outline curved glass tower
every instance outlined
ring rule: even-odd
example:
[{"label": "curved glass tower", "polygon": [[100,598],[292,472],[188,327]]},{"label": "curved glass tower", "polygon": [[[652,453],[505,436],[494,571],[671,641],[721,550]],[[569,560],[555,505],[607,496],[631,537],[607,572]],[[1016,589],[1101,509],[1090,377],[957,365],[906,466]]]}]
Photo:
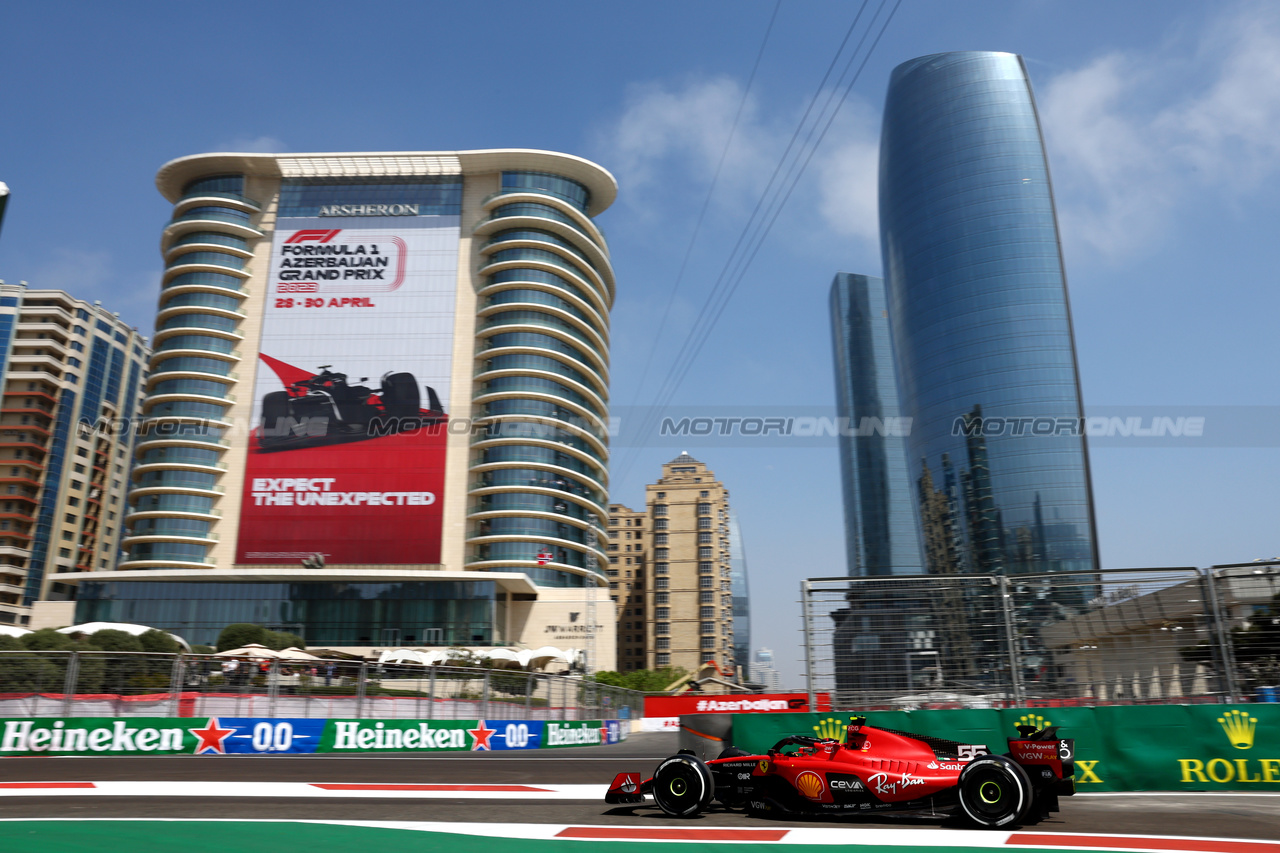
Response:
[{"label": "curved glass tower", "polygon": [[913,419],[907,449],[924,537],[926,567],[930,573],[1023,573],[1097,569],[1098,565],[1087,452],[1069,306],[1048,168],[1034,99],[1021,57],[1008,53],[960,52],[925,56],[902,64],[893,72],[886,100],[880,162],[880,224],[903,415]]}]

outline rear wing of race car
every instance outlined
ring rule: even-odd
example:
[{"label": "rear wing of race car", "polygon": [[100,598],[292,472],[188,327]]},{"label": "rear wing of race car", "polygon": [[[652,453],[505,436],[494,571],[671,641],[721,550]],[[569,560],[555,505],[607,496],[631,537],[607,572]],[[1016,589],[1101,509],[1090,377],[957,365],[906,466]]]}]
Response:
[{"label": "rear wing of race car", "polygon": [[1057,737],[1057,726],[1050,726],[1038,731],[1034,726],[1018,726],[1019,737],[1008,737],[1009,756],[1025,769],[1036,787],[1052,786],[1058,795],[1069,796],[1075,794],[1074,775],[1074,762],[1075,748],[1073,739],[1062,739]]},{"label": "rear wing of race car", "polygon": [[605,800],[606,804],[632,804],[644,802],[645,795],[652,788],[652,779],[643,780],[640,773],[624,773],[616,775],[606,794]]}]

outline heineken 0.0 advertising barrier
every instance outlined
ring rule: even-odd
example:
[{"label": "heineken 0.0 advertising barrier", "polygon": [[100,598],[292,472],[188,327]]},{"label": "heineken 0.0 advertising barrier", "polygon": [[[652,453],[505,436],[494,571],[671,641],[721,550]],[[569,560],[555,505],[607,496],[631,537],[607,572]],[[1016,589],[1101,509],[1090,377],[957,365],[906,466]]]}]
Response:
[{"label": "heineken 0.0 advertising barrier", "polygon": [[368,754],[437,751],[515,750],[610,744],[627,739],[629,721],[453,720],[342,720],[291,718],[165,718],[24,718],[0,719],[0,757],[39,755],[131,755],[164,754],[179,755],[305,753],[351,753]]},{"label": "heineken 0.0 advertising barrier", "polygon": [[[1078,792],[1161,790],[1209,791],[1224,790],[1280,791],[1280,704],[1245,704],[1237,705],[1167,705],[1054,708],[893,711],[866,711],[868,725],[946,738],[964,743],[984,743],[993,752],[1007,752],[1006,738],[1016,734],[1016,725],[1060,726],[1059,736],[1075,739],[1075,779]],[[731,737],[734,746],[752,752],[762,752],[787,735],[801,734],[842,739],[852,712],[824,714],[734,714]]]}]

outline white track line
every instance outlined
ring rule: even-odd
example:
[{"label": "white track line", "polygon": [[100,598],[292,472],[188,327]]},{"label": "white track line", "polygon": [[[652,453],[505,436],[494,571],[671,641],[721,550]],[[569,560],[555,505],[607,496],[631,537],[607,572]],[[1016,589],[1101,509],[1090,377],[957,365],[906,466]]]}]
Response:
[{"label": "white track line", "polygon": [[[421,785],[439,784],[439,788],[423,790],[404,784],[389,784],[387,788],[347,787],[340,789],[319,786],[353,786],[357,783],[234,782],[159,781],[155,782],[122,781],[107,781],[88,783],[29,783],[32,787],[16,787],[24,783],[12,782],[0,783],[0,797],[83,797],[87,796],[146,797],[238,797],[269,798],[377,798],[408,799],[497,799],[543,801],[562,800],[588,800],[602,803],[609,785],[522,784],[503,787],[527,788],[531,790],[475,790],[486,786],[468,785],[462,790],[446,790],[446,783],[417,783]],[[42,787],[57,784],[91,784],[92,787]]]}]

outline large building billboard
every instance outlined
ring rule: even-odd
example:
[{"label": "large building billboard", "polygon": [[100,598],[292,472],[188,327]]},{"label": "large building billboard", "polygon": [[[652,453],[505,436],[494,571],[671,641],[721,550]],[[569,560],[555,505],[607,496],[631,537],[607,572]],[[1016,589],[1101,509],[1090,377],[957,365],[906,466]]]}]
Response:
[{"label": "large building billboard", "polygon": [[319,216],[281,217],[275,230],[253,395],[253,426],[247,458],[237,553],[238,564],[292,564],[318,553],[329,563],[396,564],[439,563],[449,390],[451,372],[459,229],[456,215],[416,215],[418,204],[321,206]]}]

